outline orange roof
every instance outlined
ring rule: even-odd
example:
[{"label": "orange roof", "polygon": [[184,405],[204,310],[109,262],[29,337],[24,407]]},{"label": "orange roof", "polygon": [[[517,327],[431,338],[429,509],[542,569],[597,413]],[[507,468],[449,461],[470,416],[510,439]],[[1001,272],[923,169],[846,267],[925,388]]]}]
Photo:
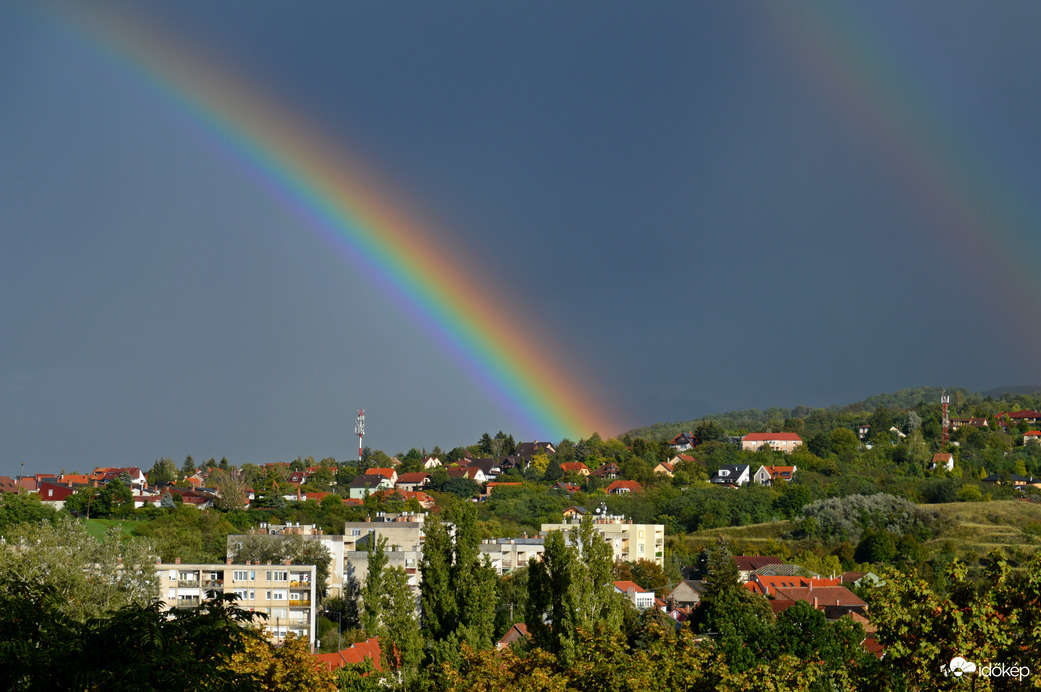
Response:
[{"label": "orange roof", "polygon": [[390,468],[372,468],[365,471],[365,475],[379,475],[385,477],[389,479],[393,478],[395,474],[395,470]]},{"label": "orange roof", "polygon": [[615,480],[604,491],[609,494],[623,490],[634,493],[639,493],[643,490],[641,485],[637,481]]},{"label": "orange roof", "polygon": [[766,432],[762,433],[748,433],[743,439],[746,441],[771,441],[775,440],[786,441],[801,441],[801,437],[795,433],[787,432],[773,433]]},{"label": "orange roof", "polygon": [[328,671],[336,670],[346,665],[362,663],[365,658],[369,658],[377,671],[382,671],[381,662],[381,650],[377,636],[368,640],[354,644],[348,648],[335,652],[323,654],[312,654],[313,658],[325,666]]},{"label": "orange roof", "polygon": [[650,591],[629,580],[624,580],[622,581],[615,581],[614,584],[616,588],[623,592],[627,592],[632,589],[639,593],[649,593]]},{"label": "orange roof", "polygon": [[1033,430],[1025,433],[1024,432],[1024,437],[1041,437],[1041,431]]},{"label": "orange roof", "polygon": [[583,470],[589,471],[588,466],[582,462],[565,462],[560,464],[561,470],[565,472],[573,472],[571,471],[579,472]]}]

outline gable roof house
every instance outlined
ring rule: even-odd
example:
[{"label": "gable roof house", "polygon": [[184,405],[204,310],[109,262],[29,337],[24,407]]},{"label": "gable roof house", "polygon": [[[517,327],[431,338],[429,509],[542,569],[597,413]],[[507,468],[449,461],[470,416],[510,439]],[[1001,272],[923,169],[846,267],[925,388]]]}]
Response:
[{"label": "gable roof house", "polygon": [[740,465],[724,465],[720,467],[718,471],[709,478],[710,482],[718,484],[724,484],[736,486],[747,484],[750,480],[750,466],[746,464]]},{"label": "gable roof house", "polygon": [[74,488],[47,482],[40,483],[37,491],[39,498],[42,502],[60,510],[64,508],[65,500],[75,492]]},{"label": "gable roof house", "polygon": [[682,432],[669,441],[669,447],[676,452],[680,452],[690,450],[699,442],[692,432]]},{"label": "gable roof house", "polygon": [[581,488],[577,485],[569,483],[563,482],[557,482],[553,487],[554,490],[559,490],[564,492],[570,495],[580,492]]},{"label": "gable roof house", "polygon": [[431,482],[431,478],[430,474],[422,472],[402,473],[397,479],[395,486],[396,488],[407,491],[415,491],[429,486]]},{"label": "gable roof house", "polygon": [[1036,430],[1032,430],[1027,432],[1023,434],[1023,441],[1024,445],[1031,441],[1041,441],[1041,431]]},{"label": "gable roof house", "polygon": [[423,459],[423,467],[428,470],[440,467],[442,466],[442,462],[438,457],[434,456],[428,456]]},{"label": "gable roof house", "polygon": [[664,475],[670,478],[674,476],[674,465],[669,462],[660,462],[653,470],[655,474]]},{"label": "gable roof house", "polygon": [[731,557],[737,568],[739,575],[739,581],[742,583],[749,581],[756,570],[772,565],[782,564],[782,560],[776,556],[752,556],[736,555]]},{"label": "gable roof house", "polygon": [[526,462],[539,453],[550,455],[556,454],[556,450],[553,444],[549,442],[541,442],[537,440],[533,442],[522,442],[517,445],[513,455],[523,458]]},{"label": "gable roof house", "polygon": [[704,581],[699,581],[684,579],[679,582],[676,587],[665,597],[671,608],[692,607],[700,603],[702,596],[706,592],[707,587]]},{"label": "gable roof house", "polygon": [[365,471],[365,475],[370,475],[379,476],[387,479],[392,487],[397,482],[398,478],[397,471],[393,468],[370,468]]},{"label": "gable roof house", "polygon": [[742,438],[741,447],[743,451],[756,451],[764,445],[768,445],[771,450],[790,453],[802,444],[802,439],[796,433],[784,432],[777,433],[766,432],[764,433],[750,433]]},{"label": "gable roof house", "polygon": [[388,478],[374,474],[363,474],[358,476],[350,483],[349,490],[349,498],[354,499],[362,500],[367,496],[378,490],[391,489],[393,485]]},{"label": "gable roof house", "polygon": [[930,470],[935,470],[941,468],[949,472],[954,470],[954,458],[952,453],[934,453],[930,467]]},{"label": "gable roof house", "polygon": [[573,472],[583,476],[589,476],[591,472],[587,465],[582,462],[565,462],[560,464],[562,472],[567,473]]},{"label": "gable roof house", "polygon": [[787,482],[791,481],[797,469],[797,466],[768,466],[762,465],[754,474],[752,480],[759,485],[773,485],[775,481],[782,481]]},{"label": "gable roof house", "polygon": [[449,478],[468,478],[482,485],[488,481],[487,477],[479,466],[469,466],[465,467],[448,468],[447,472]]},{"label": "gable roof house", "polygon": [[772,603],[775,613],[781,612],[798,601],[803,601],[808,603],[816,609],[823,611],[829,620],[837,619],[843,615],[856,612],[864,615],[868,604],[843,586],[812,586],[806,587],[798,587],[778,588]]},{"label": "gable roof house", "polygon": [[605,490],[605,494],[615,495],[632,493],[637,494],[643,491],[642,486],[637,481],[617,480],[611,483]]},{"label": "gable roof house", "polygon": [[602,465],[592,472],[593,476],[606,479],[616,479],[620,474],[620,468],[615,462],[609,462]]},{"label": "gable roof house", "polygon": [[644,589],[634,582],[630,581],[615,581],[614,584],[616,592],[621,593],[625,598],[633,603],[638,610],[643,611],[647,610],[655,606],[655,595],[653,591],[649,591]]}]

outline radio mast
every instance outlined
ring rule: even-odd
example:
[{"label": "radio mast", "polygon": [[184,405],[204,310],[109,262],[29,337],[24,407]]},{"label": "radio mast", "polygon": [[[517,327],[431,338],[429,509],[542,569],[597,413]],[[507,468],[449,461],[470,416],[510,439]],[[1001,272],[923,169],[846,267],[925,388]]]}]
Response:
[{"label": "radio mast", "polygon": [[358,437],[358,461],[361,462],[363,454],[363,437],[365,433],[365,415],[363,409],[359,409],[356,421],[355,432]]},{"label": "radio mast", "polygon": [[950,424],[949,411],[949,396],[944,388],[941,397],[942,423],[942,427],[941,448],[943,448],[949,443],[949,428]]}]

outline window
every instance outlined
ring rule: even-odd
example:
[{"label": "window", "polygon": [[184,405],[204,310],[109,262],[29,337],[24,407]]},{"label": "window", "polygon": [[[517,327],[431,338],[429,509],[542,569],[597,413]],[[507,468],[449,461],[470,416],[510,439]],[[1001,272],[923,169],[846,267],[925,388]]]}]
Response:
[{"label": "window", "polygon": [[233,581],[247,581],[248,577],[248,572],[245,570],[237,570],[233,572]]},{"label": "window", "polygon": [[288,571],[276,571],[271,573],[271,577],[269,579],[272,581],[288,581]]},{"label": "window", "polygon": [[272,590],[271,600],[276,601],[287,600],[287,590],[282,589]]},{"label": "window", "polygon": [[356,537],[361,535],[361,529],[358,529],[354,528],[356,529],[351,529],[351,535],[352,537]]}]

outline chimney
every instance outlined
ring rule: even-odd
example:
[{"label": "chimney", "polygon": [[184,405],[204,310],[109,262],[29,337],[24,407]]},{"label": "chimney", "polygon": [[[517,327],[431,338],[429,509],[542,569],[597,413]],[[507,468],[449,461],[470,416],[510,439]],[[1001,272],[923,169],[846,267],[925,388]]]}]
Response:
[{"label": "chimney", "polygon": [[817,609],[818,607],[818,598],[815,596],[814,595],[813,601],[813,605],[814,609]]},{"label": "chimney", "polygon": [[286,565],[290,565],[291,564],[291,560],[292,559],[288,558],[284,560]]},{"label": "chimney", "polygon": [[228,557],[226,563],[227,565],[231,565],[232,563],[232,558]]},{"label": "chimney", "polygon": [[181,564],[181,560],[179,557],[175,557],[175,564]]}]

